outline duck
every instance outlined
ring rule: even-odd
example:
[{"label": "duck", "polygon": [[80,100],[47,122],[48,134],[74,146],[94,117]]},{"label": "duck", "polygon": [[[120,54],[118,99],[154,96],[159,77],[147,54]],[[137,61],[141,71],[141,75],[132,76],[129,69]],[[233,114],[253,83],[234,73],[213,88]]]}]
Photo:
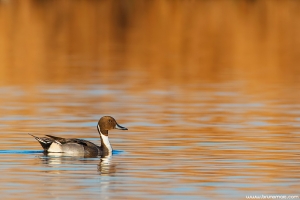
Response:
[{"label": "duck", "polygon": [[113,117],[109,116],[102,116],[98,122],[97,127],[98,132],[100,137],[101,145],[99,146],[89,141],[83,139],[71,138],[65,138],[49,135],[44,135],[47,137],[38,137],[28,133],[30,135],[36,139],[39,142],[43,149],[45,154],[52,153],[62,153],[65,155],[82,155],[86,157],[102,156],[106,156],[111,155],[113,150],[108,137],[108,131],[114,129],[124,130],[128,130],[127,128],[120,125],[117,122]]}]

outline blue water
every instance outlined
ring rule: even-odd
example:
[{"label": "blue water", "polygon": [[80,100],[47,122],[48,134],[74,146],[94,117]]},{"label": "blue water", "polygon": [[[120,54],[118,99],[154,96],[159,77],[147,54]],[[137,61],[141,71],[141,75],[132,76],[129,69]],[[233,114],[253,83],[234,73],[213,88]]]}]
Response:
[{"label": "blue water", "polygon": [[33,154],[42,153],[45,151],[41,150],[40,151],[34,150],[0,150],[0,154]]}]

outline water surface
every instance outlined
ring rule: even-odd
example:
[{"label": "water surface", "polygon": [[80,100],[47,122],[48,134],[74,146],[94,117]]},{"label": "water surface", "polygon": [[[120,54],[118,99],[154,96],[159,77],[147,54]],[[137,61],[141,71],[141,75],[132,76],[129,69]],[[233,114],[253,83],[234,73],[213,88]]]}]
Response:
[{"label": "water surface", "polygon": [[[99,1],[7,1],[0,1],[0,192],[2,199],[195,199],[245,199],[246,195],[300,195],[300,158],[300,115],[299,30],[299,2],[295,1]],[[98,119],[104,115],[112,115],[120,125],[127,127],[128,131],[113,130],[108,134],[115,153],[111,158],[89,158],[54,155],[44,155],[38,142],[26,133],[40,136],[49,134],[61,137],[73,137],[87,139],[95,143],[100,143],[96,127]]]},{"label": "water surface", "polygon": [[[196,87],[175,87],[165,92],[154,90],[132,93],[129,86],[124,85],[122,91],[108,85],[101,85],[98,90],[97,85],[86,85],[81,89],[68,85],[55,86],[50,85],[34,88],[35,92],[30,94],[23,87],[3,87],[1,109],[6,113],[1,115],[1,147],[0,156],[2,176],[1,181],[1,195],[5,198],[47,198],[51,199],[59,197],[96,199],[100,196],[109,199],[129,198],[146,199],[197,199],[201,197],[206,199],[223,198],[242,198],[249,194],[297,194],[299,178],[299,120],[299,104],[287,102],[294,99],[284,96],[277,99],[269,99],[263,96],[253,95],[243,92],[238,84],[228,82],[220,84],[200,84]],[[27,134],[29,132],[36,135],[51,134],[60,136],[84,138],[99,144],[96,126],[99,117],[108,114],[114,116],[119,123],[129,128],[128,132],[116,130],[110,132],[111,143],[116,151],[111,159],[104,161],[99,158],[86,158],[43,155],[39,144]],[[3,95],[6,90],[16,90],[12,95]],[[21,99],[35,98],[39,100],[25,102]],[[109,92],[105,92],[102,87],[109,88]],[[108,99],[101,97],[111,95]]]}]

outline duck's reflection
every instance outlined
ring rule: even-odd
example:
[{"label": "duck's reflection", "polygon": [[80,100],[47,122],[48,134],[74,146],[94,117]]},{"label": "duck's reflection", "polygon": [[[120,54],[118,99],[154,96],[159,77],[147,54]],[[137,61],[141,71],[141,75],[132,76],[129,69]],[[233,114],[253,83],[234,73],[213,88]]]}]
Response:
[{"label": "duck's reflection", "polygon": [[112,155],[108,155],[110,156],[105,156],[101,158],[99,163],[98,166],[98,171],[103,175],[110,174],[114,174],[116,171],[116,164],[112,162]]},{"label": "duck's reflection", "polygon": [[[113,163],[112,156],[112,155],[103,156],[99,157],[75,156],[65,155],[67,154],[61,153],[47,153],[45,152],[43,156],[40,157],[42,163],[47,165],[53,168],[57,168],[58,169],[55,173],[59,173],[64,170],[63,168],[70,164],[74,165],[75,167],[79,165],[87,165],[96,164],[97,168],[97,171],[100,172],[100,175],[110,175],[116,172],[116,168],[117,164]],[[70,169],[69,166],[68,169]]]}]

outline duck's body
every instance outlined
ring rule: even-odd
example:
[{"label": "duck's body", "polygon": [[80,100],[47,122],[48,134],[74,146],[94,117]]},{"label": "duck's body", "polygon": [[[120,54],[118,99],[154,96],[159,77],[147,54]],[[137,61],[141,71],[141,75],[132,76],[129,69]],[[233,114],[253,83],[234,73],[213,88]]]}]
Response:
[{"label": "duck's body", "polygon": [[114,129],[129,130],[126,128],[121,126],[117,123],[115,119],[109,116],[103,116],[99,121],[97,127],[100,137],[101,145],[99,146],[89,141],[81,139],[71,138],[63,138],[49,135],[45,135],[48,137],[37,137],[30,134],[32,136],[40,143],[46,153],[63,153],[69,155],[73,155],[96,156],[104,156],[112,154],[112,148],[109,141],[108,136],[108,130]]}]

